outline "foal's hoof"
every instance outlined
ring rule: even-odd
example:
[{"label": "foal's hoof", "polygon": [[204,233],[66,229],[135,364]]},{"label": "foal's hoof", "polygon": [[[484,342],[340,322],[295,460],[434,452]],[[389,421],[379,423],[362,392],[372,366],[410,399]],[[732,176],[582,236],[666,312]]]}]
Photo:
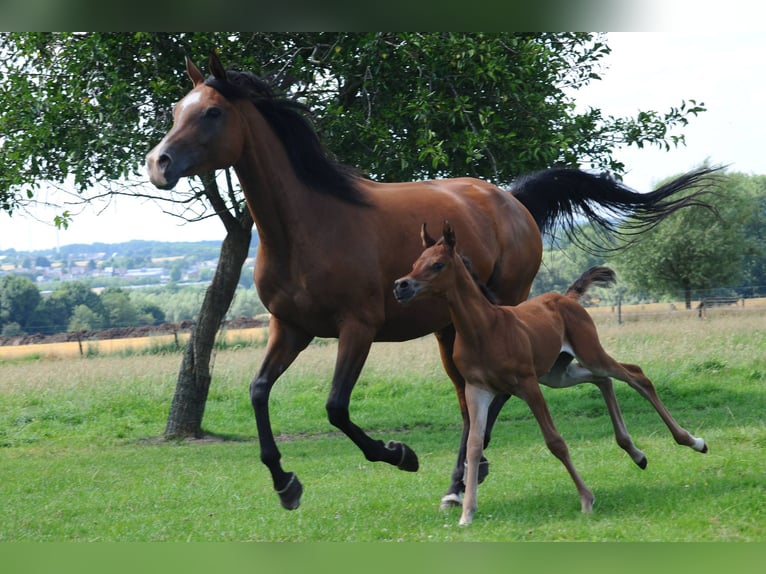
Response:
[{"label": "foal's hoof", "polygon": [[394,451],[401,450],[401,457],[396,467],[403,471],[414,472],[419,469],[419,462],[416,453],[404,443],[397,441],[390,441],[386,444],[386,448]]},{"label": "foal's hoof", "polygon": [[636,463],[642,470],[647,468],[648,461],[645,455],[642,458],[637,461],[636,462]]},{"label": "foal's hoof", "polygon": [[289,474],[290,478],[286,486],[282,490],[278,490],[277,493],[280,498],[280,502],[282,507],[288,510],[293,510],[299,507],[303,488],[295,473],[290,472]]}]

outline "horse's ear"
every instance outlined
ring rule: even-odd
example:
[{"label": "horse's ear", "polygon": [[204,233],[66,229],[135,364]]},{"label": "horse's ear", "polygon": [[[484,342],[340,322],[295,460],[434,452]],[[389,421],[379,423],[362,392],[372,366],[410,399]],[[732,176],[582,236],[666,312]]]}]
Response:
[{"label": "horse's ear", "polygon": [[188,56],[185,57],[186,69],[187,73],[192,81],[195,87],[200,84],[204,82],[204,77],[199,69],[192,61]]},{"label": "horse's ear", "polygon": [[436,242],[428,233],[426,223],[424,222],[421,228],[421,238],[424,249],[433,246]]},{"label": "horse's ear", "polygon": [[209,60],[209,66],[211,74],[216,78],[220,80],[226,80],[226,72],[218,56],[215,51],[211,50]]},{"label": "horse's ear", "polygon": [[443,234],[444,240],[447,246],[452,250],[454,250],[456,243],[456,239],[454,230],[449,221],[445,220],[443,230]]}]

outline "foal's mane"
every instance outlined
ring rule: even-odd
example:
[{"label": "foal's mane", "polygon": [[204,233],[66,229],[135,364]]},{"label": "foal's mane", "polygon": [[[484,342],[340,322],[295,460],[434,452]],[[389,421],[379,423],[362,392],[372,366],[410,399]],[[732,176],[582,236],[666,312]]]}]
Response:
[{"label": "foal's mane", "polygon": [[370,204],[355,184],[358,174],[355,170],[332,159],[322,145],[318,135],[306,117],[310,112],[306,106],[296,101],[276,96],[270,84],[252,73],[232,70],[227,70],[225,80],[216,78],[212,75],[205,80],[205,84],[215,89],[228,100],[249,99],[262,114],[282,143],[292,166],[301,182],[314,191],[336,197],[348,203],[366,206]]},{"label": "foal's mane", "polygon": [[488,301],[494,305],[498,305],[499,301],[495,294],[488,288],[486,284],[481,281],[474,270],[471,260],[466,256],[461,254],[460,257],[463,263],[481,292]]}]

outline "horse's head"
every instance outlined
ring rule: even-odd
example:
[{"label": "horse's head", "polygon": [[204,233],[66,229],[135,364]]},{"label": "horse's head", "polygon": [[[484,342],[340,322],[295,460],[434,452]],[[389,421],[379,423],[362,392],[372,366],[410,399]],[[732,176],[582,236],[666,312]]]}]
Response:
[{"label": "horse's head", "polygon": [[[193,89],[175,105],[173,113],[174,122],[172,128],[161,141],[147,156],[147,168],[151,182],[160,189],[172,189],[182,177],[198,175],[233,165],[241,154],[244,140],[243,125],[236,106],[213,87],[207,84],[203,75],[191,60],[186,58],[186,70],[193,83]],[[213,78],[226,82],[226,73],[217,56],[211,55],[210,68]]]},{"label": "horse's head", "polygon": [[456,240],[454,230],[449,222],[445,221],[443,231],[443,237],[437,241],[429,235],[424,222],[421,228],[421,237],[424,250],[418,259],[414,262],[411,273],[394,281],[394,296],[399,303],[408,303],[417,298],[427,294],[439,296],[444,294],[454,281],[455,257],[455,248]]}]

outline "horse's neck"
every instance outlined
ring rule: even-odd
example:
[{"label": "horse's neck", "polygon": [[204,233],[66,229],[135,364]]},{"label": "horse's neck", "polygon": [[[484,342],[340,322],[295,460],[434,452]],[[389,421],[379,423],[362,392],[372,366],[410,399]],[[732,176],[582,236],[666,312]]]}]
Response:
[{"label": "horse's neck", "polygon": [[233,166],[242,187],[244,195],[258,231],[260,242],[278,252],[289,252],[289,245],[302,228],[314,222],[316,218],[299,216],[305,210],[311,212],[313,202],[317,201],[316,194],[311,192],[297,177],[282,144],[278,139],[266,120],[256,108],[249,103],[241,109],[248,125],[248,134],[241,159]]},{"label": "horse's neck", "polygon": [[465,342],[473,342],[480,345],[484,333],[488,332],[493,317],[496,312],[496,306],[487,299],[469,272],[460,261],[456,261],[455,272],[455,284],[446,294],[447,299],[453,324],[459,337],[463,338]]}]

